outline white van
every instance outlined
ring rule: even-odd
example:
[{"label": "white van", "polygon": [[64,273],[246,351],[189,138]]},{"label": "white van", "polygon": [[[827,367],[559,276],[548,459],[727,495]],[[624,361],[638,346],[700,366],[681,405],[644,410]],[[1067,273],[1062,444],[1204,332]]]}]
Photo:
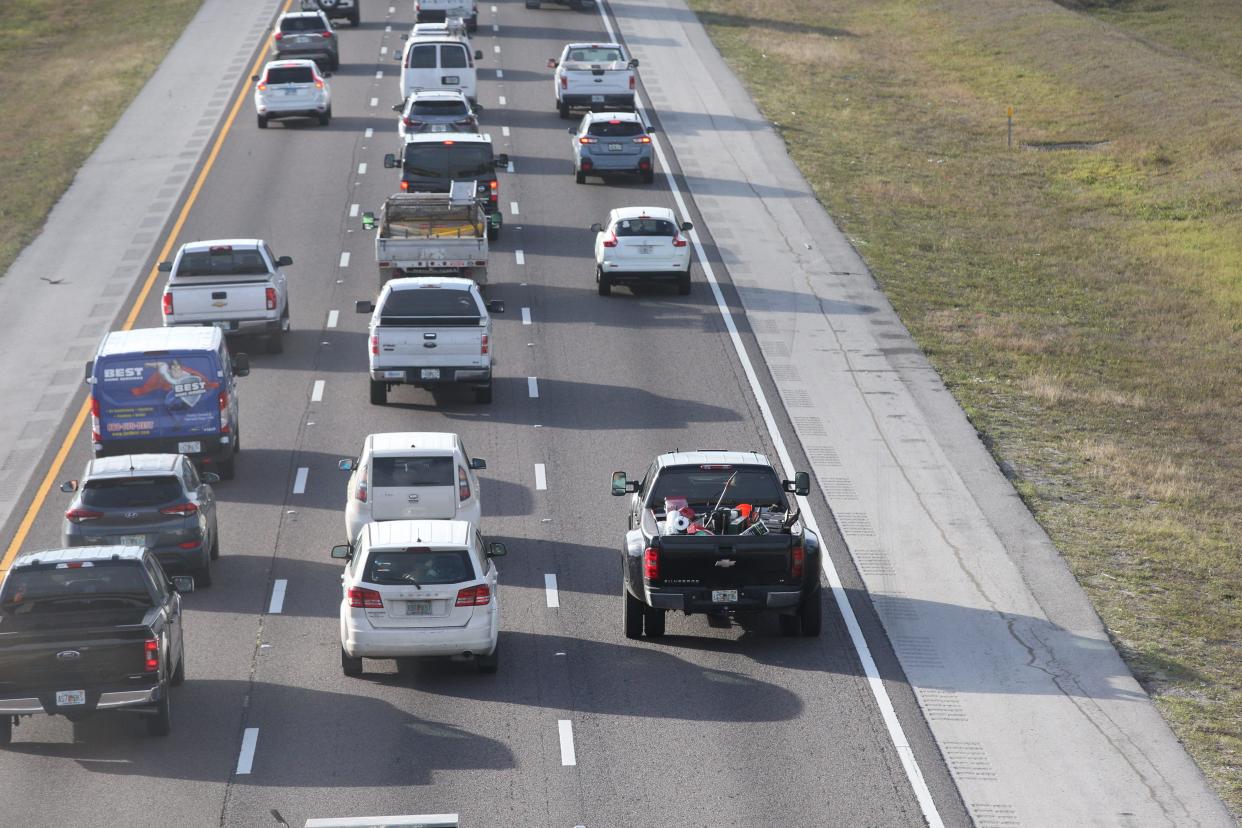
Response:
[{"label": "white van", "polygon": [[402,69],[399,82],[403,101],[417,91],[460,91],[474,104],[477,99],[477,71],[474,61],[482,59],[482,52],[477,50],[471,53],[468,41],[464,38],[446,35],[412,37],[407,40],[401,54],[393,56],[402,61]]}]

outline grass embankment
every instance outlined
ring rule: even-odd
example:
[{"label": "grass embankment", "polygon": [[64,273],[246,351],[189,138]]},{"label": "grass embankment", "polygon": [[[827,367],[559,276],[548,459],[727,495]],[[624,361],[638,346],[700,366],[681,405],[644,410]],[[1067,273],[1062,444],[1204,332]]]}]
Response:
[{"label": "grass embankment", "polygon": [[104,138],[189,22],[203,0],[159,0],[150,3],[131,0],[5,0],[0,11],[0,178],[0,275],[6,272],[22,248],[35,237],[51,208],[66,190],[79,167]]},{"label": "grass embankment", "polygon": [[[1157,7],[1145,28],[1115,3],[1095,17],[1036,0],[798,0],[690,0],[717,45],[742,77],[830,211],[862,252],[896,308],[998,458],[1012,467],[1015,485],[1083,583],[1132,669],[1236,814],[1242,814],[1242,224],[1242,118],[1242,61],[1236,47],[1242,8],[1232,0],[1192,0]],[[1006,106],[1016,107],[1015,148],[1006,150]],[[1047,148],[1103,141],[1089,149]]]}]

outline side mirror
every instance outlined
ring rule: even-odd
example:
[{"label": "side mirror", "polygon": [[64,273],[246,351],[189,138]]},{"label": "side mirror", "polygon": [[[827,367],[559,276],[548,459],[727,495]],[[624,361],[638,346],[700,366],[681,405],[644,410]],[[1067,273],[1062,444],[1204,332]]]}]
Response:
[{"label": "side mirror", "polygon": [[397,167],[398,165],[395,154],[389,153],[384,156],[384,167],[387,169],[392,169]]},{"label": "side mirror", "polygon": [[809,494],[810,488],[810,478],[808,472],[797,472],[793,481],[787,480],[782,481],[782,485],[784,490],[799,496],[805,496]]},{"label": "side mirror", "polygon": [[505,153],[500,153],[494,160],[494,165],[498,168],[504,168],[508,166],[509,162],[509,156]]},{"label": "side mirror", "polygon": [[157,268],[159,272],[163,272],[167,273],[172,271],[172,261],[163,261],[158,264]]},{"label": "side mirror", "polygon": [[687,221],[686,222],[682,222],[680,226],[680,230],[685,231],[689,231],[693,229],[693,224]]},{"label": "side mirror", "polygon": [[249,375],[250,371],[249,359],[247,354],[243,353],[239,353],[233,357],[232,362],[233,373],[239,377],[244,377]]},{"label": "side mirror", "polygon": [[498,542],[492,542],[488,544],[487,553],[487,557],[492,558],[502,557],[507,555],[507,549],[504,543]]},{"label": "side mirror", "polygon": [[499,314],[504,313],[505,308],[503,300],[492,300],[487,303],[487,308],[489,312]]},{"label": "side mirror", "polygon": [[355,312],[364,314],[373,312],[375,308],[374,303],[368,300],[357,300],[355,303]]},{"label": "side mirror", "polygon": [[568,127],[567,129],[567,133],[573,135],[577,133],[577,128],[575,127]]},{"label": "side mirror", "polygon": [[392,106],[392,111],[400,113],[404,108],[404,104],[397,104]]},{"label": "side mirror", "polygon": [[628,487],[627,474],[623,471],[617,471],[612,474],[611,485],[611,494],[614,496],[624,496],[627,492]]},{"label": "side mirror", "polygon": [[547,68],[555,69],[558,65],[558,61],[553,58],[549,58],[547,62]]},{"label": "side mirror", "polygon": [[470,468],[473,470],[485,470],[487,467],[486,460],[479,458],[472,458],[470,462]]},{"label": "side mirror", "polygon": [[[396,61],[402,61],[402,54],[398,51],[394,51],[393,56],[392,54],[392,59]],[[402,39],[405,39],[404,35]]]},{"label": "side mirror", "polygon": [[603,231],[603,226],[599,223],[593,223],[589,229],[594,232],[598,233]]},{"label": "side mirror", "polygon": [[291,266],[293,263],[293,259],[289,256],[279,256],[277,260],[277,265],[281,267]]},{"label": "side mirror", "polygon": [[203,472],[199,474],[201,482],[208,484],[213,484],[218,483],[222,480],[219,474],[212,472]]},{"label": "side mirror", "polygon": [[251,81],[256,82],[258,81],[260,76],[257,74],[255,74],[250,77]]},{"label": "side mirror", "polygon": [[170,578],[170,585],[172,589],[179,593],[189,593],[194,591],[195,587],[195,582],[193,576],[183,575],[177,575]]},{"label": "side mirror", "polygon": [[62,482],[59,488],[61,492],[70,493],[77,491],[79,484],[77,480],[67,480],[69,481]]},{"label": "side mirror", "polygon": [[473,106],[473,111],[480,112],[484,111],[485,107],[482,104],[476,103]]},{"label": "side mirror", "polygon": [[331,550],[331,558],[341,560],[349,560],[352,556],[352,549],[349,544],[333,546]]},{"label": "side mirror", "polygon": [[649,126],[647,129],[647,133],[649,134],[653,134],[657,132],[657,128],[653,126]]},{"label": "side mirror", "polygon": [[361,221],[362,227],[366,230],[372,230],[376,227],[375,217],[373,212],[364,212],[361,217]]},{"label": "side mirror", "polygon": [[475,60],[483,60],[483,54],[481,50],[475,50],[474,57]]},{"label": "side mirror", "polygon": [[355,467],[355,462],[351,459],[343,459],[338,462],[338,468],[343,471],[353,471]]},{"label": "side mirror", "polygon": [[331,72],[324,72],[321,76],[325,79],[329,79],[333,76]]},{"label": "side mirror", "polygon": [[639,68],[639,60],[636,58],[632,58],[627,65],[631,68]]},{"label": "side mirror", "polygon": [[94,362],[93,360],[85,362],[85,366],[84,377],[87,382],[90,382],[92,378]]}]

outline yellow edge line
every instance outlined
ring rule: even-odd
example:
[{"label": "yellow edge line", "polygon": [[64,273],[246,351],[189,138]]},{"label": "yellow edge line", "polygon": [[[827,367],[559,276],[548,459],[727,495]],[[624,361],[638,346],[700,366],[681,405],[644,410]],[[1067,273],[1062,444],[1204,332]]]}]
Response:
[{"label": "yellow edge line", "polygon": [[[241,89],[194,185],[152,268],[120,330],[132,329],[159,275],[158,262],[168,258],[190,212],[218,156],[222,146],[250,89],[248,82],[243,82]],[[83,403],[39,487],[0,563],[0,573],[7,572],[26,539],[40,510],[45,502],[53,483],[59,475],[76,439],[81,432],[89,412],[90,402],[89,397]],[[245,77],[257,74],[267,56],[267,49],[265,45]],[[280,11],[287,11],[294,0],[286,0]]]}]

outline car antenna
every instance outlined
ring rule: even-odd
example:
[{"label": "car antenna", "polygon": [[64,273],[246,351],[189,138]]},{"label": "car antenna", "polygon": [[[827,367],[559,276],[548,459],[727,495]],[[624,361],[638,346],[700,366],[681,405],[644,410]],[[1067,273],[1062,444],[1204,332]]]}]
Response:
[{"label": "car antenna", "polygon": [[720,496],[710,514],[713,515],[718,511],[721,503],[722,503],[727,490],[734,480],[738,472],[735,470],[727,480],[722,488]]}]

